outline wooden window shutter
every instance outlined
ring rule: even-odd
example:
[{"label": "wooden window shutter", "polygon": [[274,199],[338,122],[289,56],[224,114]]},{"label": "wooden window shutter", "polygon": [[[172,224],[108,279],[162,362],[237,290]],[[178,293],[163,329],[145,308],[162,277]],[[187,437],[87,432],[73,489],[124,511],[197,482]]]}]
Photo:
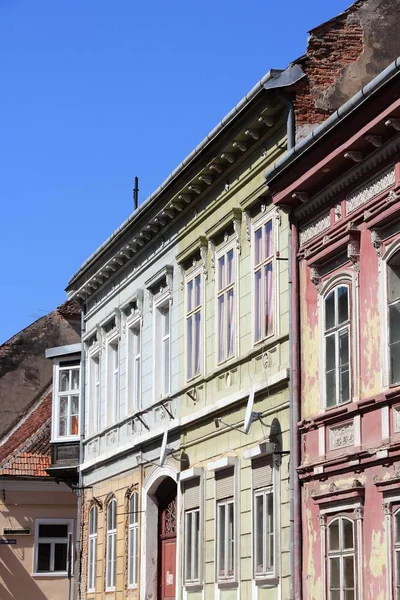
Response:
[{"label": "wooden window shutter", "polygon": [[265,455],[260,457],[254,458],[252,461],[252,467],[253,489],[263,488],[264,487],[273,485],[273,455]]},{"label": "wooden window shutter", "polygon": [[230,467],[215,472],[216,488],[216,500],[220,500],[234,496],[234,467]]},{"label": "wooden window shutter", "polygon": [[189,510],[200,507],[200,477],[196,477],[184,482],[184,509]]}]

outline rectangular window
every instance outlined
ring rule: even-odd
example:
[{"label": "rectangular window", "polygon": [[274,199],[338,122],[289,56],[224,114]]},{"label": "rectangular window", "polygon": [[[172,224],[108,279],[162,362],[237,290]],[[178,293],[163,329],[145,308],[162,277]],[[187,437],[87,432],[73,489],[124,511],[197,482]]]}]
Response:
[{"label": "rectangular window", "polygon": [[93,506],[89,513],[89,527],[88,550],[88,591],[95,591],[96,583],[96,571],[97,549],[97,507]]},{"label": "rectangular window", "polygon": [[187,379],[189,380],[196,376],[201,372],[202,328],[202,274],[198,271],[186,279],[186,331],[187,353]]},{"label": "rectangular window", "polygon": [[390,384],[396,384],[400,383],[400,252],[397,252],[390,260],[388,264],[388,305],[389,337],[390,373]]},{"label": "rectangular window", "polygon": [[337,287],[327,295],[324,302],[325,310],[325,323],[324,327],[325,333],[325,383],[326,405],[329,408],[348,401],[350,398],[350,320],[349,287],[341,285]]},{"label": "rectangular window", "polygon": [[80,394],[80,369],[79,365],[69,366],[65,366],[61,363],[58,369],[57,412],[58,416],[57,437],[74,437],[79,435],[79,416]]},{"label": "rectangular window", "polygon": [[253,272],[254,284],[254,339],[256,343],[274,333],[274,302],[273,279],[273,261],[274,255],[273,232],[272,218],[262,224],[255,227],[253,234],[254,252],[254,268]]},{"label": "rectangular window", "polygon": [[331,521],[327,528],[328,560],[328,596],[329,600],[355,600],[355,594],[356,586],[355,582],[356,568],[356,564],[354,526],[353,520],[345,517],[337,517]]},{"label": "rectangular window", "polygon": [[170,306],[168,302],[156,307],[155,338],[155,393],[155,400],[170,395],[171,364],[170,357]]},{"label": "rectangular window", "polygon": [[236,296],[235,285],[236,281],[235,260],[235,253],[234,248],[230,247],[217,257],[217,312],[218,318],[217,325],[218,347],[218,364],[226,360],[232,358],[235,354],[235,306]]},{"label": "rectangular window", "polygon": [[35,573],[43,573],[67,575],[68,567],[68,555],[69,533],[72,532],[72,521],[53,520],[55,521],[42,520],[36,521],[35,534]]},{"label": "rectangular window", "polygon": [[201,578],[201,564],[200,566],[201,548],[200,517],[200,478],[196,477],[184,482],[183,490],[184,512],[184,579],[186,585],[199,585]]},{"label": "rectangular window", "polygon": [[100,402],[100,360],[99,354],[90,356],[89,366],[90,372],[89,371],[90,387],[89,410],[89,421],[88,428],[91,433],[96,433],[99,428]]},{"label": "rectangular window", "polygon": [[119,345],[117,341],[108,344],[107,353],[108,372],[107,376],[108,386],[107,393],[108,421],[108,425],[115,424],[118,418],[119,398]]},{"label": "rectangular window", "polygon": [[275,539],[274,535],[275,529],[274,495],[273,490],[273,471],[272,456],[266,455],[252,459],[253,506],[253,562],[254,576],[256,579],[268,577],[274,574],[275,556]]},{"label": "rectangular window", "polygon": [[116,537],[117,533],[116,514],[117,503],[115,499],[110,501],[107,507],[107,521],[106,544],[106,591],[112,591],[115,589],[116,569]]},{"label": "rectangular window", "polygon": [[128,356],[129,360],[128,367],[128,377],[129,381],[128,386],[128,407],[131,412],[135,412],[141,408],[141,332],[140,321],[138,321],[128,329]]},{"label": "rectangular window", "polygon": [[138,524],[139,522],[138,517],[139,513],[138,502],[138,494],[134,491],[129,500],[129,505],[128,548],[128,585],[131,587],[136,587],[138,580]]},{"label": "rectangular window", "polygon": [[217,580],[219,582],[235,581],[235,559],[236,555],[235,534],[235,516],[234,493],[234,468],[228,468],[216,472],[216,498],[217,502],[216,511],[216,558]]}]

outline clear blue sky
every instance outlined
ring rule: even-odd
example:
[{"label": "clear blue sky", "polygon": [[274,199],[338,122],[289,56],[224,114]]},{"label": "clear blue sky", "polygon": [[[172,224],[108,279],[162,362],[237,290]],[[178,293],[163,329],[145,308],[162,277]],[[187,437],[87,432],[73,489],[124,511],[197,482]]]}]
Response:
[{"label": "clear blue sky", "polygon": [[132,187],[135,174],[140,177],[140,201],[148,196],[231,108],[272,68],[282,68],[305,52],[308,30],[347,8],[351,0],[287,0],[283,2],[260,1],[186,0],[155,1],[119,0],[0,0],[0,124],[0,242],[1,264],[0,291],[0,343],[65,300],[64,288],[85,259],[111,234],[132,211]]}]

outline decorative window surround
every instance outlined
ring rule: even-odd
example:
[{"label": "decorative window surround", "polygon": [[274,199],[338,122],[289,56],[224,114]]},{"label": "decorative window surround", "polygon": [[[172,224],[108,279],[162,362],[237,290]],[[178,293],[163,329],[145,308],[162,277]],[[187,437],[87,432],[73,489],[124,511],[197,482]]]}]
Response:
[{"label": "decorative window surround", "polygon": [[143,289],[139,288],[131,298],[120,306],[121,311],[125,316],[126,323],[130,318],[139,318],[143,321],[143,312],[144,294]]},{"label": "decorative window surround", "polygon": [[324,231],[330,229],[331,222],[330,211],[324,214],[318,218],[302,226],[299,235],[299,242],[300,246],[306,243],[310,240],[317,236]]},{"label": "decorative window surround", "polygon": [[116,550],[117,528],[117,500],[113,497],[105,504],[107,505],[106,526],[106,550],[105,563],[106,561],[105,570],[106,578],[105,589],[107,591],[115,591],[116,575]]},{"label": "decorative window surround", "polygon": [[[207,267],[208,245],[208,239],[204,236],[200,236],[183,251],[176,256],[176,261],[181,267],[181,275],[185,272],[185,268],[187,269],[191,260],[193,267],[196,263],[196,255],[199,255],[201,260],[203,272],[204,277],[207,279],[208,271]],[[181,282],[181,287],[185,286],[183,279]]]},{"label": "decorative window surround", "polygon": [[348,214],[377,196],[395,184],[395,169],[393,165],[388,169],[387,169],[365,183],[356,190],[349,194],[346,199],[346,214]]},{"label": "decorative window surround", "polygon": [[190,382],[200,375],[204,370],[205,365],[204,356],[205,324],[205,298],[204,273],[201,268],[195,263],[194,267],[185,274],[184,292],[185,312],[185,320],[184,324],[185,332],[184,338],[185,342],[185,367],[186,381]]},{"label": "decorative window surround", "polygon": [[207,466],[207,470],[210,471],[216,471],[224,469],[231,467],[235,467],[237,464],[237,457],[233,456],[228,456],[213,462],[208,463]]},{"label": "decorative window surround", "polygon": [[276,443],[268,441],[269,442],[263,442],[245,451],[243,455],[244,459],[249,460],[259,457],[272,454],[278,451],[278,447]]},{"label": "decorative window surround", "polygon": [[239,337],[237,331],[239,302],[238,285],[239,281],[238,262],[238,251],[233,241],[226,238],[221,246],[215,254],[216,288],[215,306],[216,356],[218,365],[225,363],[235,357],[238,353],[238,341]]},{"label": "decorative window surround", "polygon": [[233,226],[235,236],[235,240],[236,248],[239,254],[241,253],[241,230],[242,214],[242,210],[238,208],[232,208],[232,210],[228,213],[214,225],[206,231],[206,237],[208,238],[211,245],[213,248],[213,242],[216,237],[221,235]]},{"label": "decorative window surround", "polygon": [[[35,520],[34,547],[34,554],[33,577],[50,577],[59,576],[66,577],[68,573],[68,546],[69,534],[73,532],[73,519],[54,519],[40,518]],[[56,545],[59,551],[61,545],[63,548],[63,553],[56,552]],[[63,568],[57,568],[60,564]]]},{"label": "decorative window surround", "polygon": [[153,304],[156,299],[161,296],[167,295],[172,304],[173,298],[173,266],[167,264],[144,283],[148,291],[149,305],[149,309],[152,314],[153,310]]},{"label": "decorative window surround", "polygon": [[[98,325],[101,329],[103,333],[103,337],[106,337],[110,335],[114,335],[116,333],[120,336],[121,324],[121,312],[119,308],[115,307],[112,312],[107,315]],[[113,319],[115,322],[115,326],[111,328]]]},{"label": "decorative window surround", "polygon": [[178,474],[179,476],[179,481],[181,482],[190,480],[198,477],[202,477],[204,473],[204,469],[201,467],[192,467],[192,468],[182,471]]},{"label": "decorative window surround", "polygon": [[329,444],[329,450],[337,450],[342,448],[354,446],[354,425],[353,421],[346,423],[342,424],[328,428]]}]

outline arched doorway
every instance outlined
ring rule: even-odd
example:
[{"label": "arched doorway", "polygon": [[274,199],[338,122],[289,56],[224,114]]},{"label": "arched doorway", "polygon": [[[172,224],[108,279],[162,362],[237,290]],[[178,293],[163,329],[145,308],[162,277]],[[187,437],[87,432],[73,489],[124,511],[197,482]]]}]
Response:
[{"label": "arched doorway", "polygon": [[175,481],[168,477],[162,481],[155,494],[158,504],[158,577],[157,586],[158,600],[174,600],[176,588],[176,512],[177,486]]}]

